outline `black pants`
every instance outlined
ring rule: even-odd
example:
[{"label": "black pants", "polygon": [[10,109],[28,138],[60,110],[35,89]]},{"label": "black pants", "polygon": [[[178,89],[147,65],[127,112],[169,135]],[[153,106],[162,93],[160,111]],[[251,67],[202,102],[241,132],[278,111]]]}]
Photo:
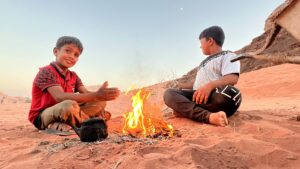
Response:
[{"label": "black pants", "polygon": [[197,104],[192,100],[195,90],[187,90],[169,89],[165,91],[164,96],[164,101],[166,105],[181,115],[188,118],[192,119],[196,121],[208,123],[209,121],[209,117],[210,113],[218,112],[220,111],[224,111],[228,117],[234,114],[240,105],[242,100],[240,91],[236,88],[227,84],[226,86],[217,88],[212,91],[210,95],[206,104]]}]

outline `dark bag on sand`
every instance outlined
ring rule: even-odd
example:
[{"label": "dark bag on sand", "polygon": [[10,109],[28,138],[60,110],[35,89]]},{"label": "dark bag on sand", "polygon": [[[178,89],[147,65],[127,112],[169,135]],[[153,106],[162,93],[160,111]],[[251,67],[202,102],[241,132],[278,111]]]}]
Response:
[{"label": "dark bag on sand", "polygon": [[82,123],[80,128],[73,126],[72,127],[76,133],[80,138],[81,141],[86,142],[92,142],[103,139],[107,138],[108,135],[107,126],[104,120],[99,118],[93,118],[85,120],[83,123]]}]

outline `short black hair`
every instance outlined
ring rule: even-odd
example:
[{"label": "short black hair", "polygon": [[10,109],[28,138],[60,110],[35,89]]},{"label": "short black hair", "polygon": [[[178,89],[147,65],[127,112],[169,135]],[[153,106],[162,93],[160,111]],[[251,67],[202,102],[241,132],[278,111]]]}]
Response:
[{"label": "short black hair", "polygon": [[201,38],[207,38],[205,39],[212,38],[213,38],[217,44],[217,46],[218,44],[221,48],[223,44],[225,39],[225,35],[221,27],[217,26],[212,26],[208,28],[207,28],[201,32],[200,37],[199,35],[199,40],[203,39]]},{"label": "short black hair", "polygon": [[83,46],[81,42],[78,38],[70,36],[63,36],[61,37],[57,40],[56,45],[55,47],[59,49],[63,46],[67,44],[73,44],[77,46],[80,51],[81,54],[83,50]]}]

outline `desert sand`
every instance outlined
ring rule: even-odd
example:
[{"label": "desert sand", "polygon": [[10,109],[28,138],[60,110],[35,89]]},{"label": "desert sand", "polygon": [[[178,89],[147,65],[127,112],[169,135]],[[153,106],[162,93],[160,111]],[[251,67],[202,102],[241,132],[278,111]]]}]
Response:
[{"label": "desert sand", "polygon": [[[176,168],[180,169],[209,168],[300,168],[300,122],[297,118],[300,114],[300,65],[284,64],[242,74],[237,86],[242,91],[243,97],[242,105],[234,116],[229,118],[229,125],[225,127],[218,127],[211,125],[199,123],[183,118],[170,118],[166,120],[173,125],[179,134],[171,138],[162,137],[154,139],[131,138],[120,133],[123,123],[122,114],[130,109],[130,96],[121,95],[117,100],[108,103],[107,109],[114,115],[108,123],[109,129],[109,137],[101,142],[87,143],[80,142],[78,135],[64,136],[50,135],[36,129],[27,119],[30,103],[20,102],[3,102],[0,106],[0,168],[10,169],[21,168],[92,168],[111,169],[115,168],[122,169],[147,169]],[[149,102],[154,103],[159,106],[161,110],[165,110],[162,99],[166,84],[162,83],[146,88],[152,92]]]}]

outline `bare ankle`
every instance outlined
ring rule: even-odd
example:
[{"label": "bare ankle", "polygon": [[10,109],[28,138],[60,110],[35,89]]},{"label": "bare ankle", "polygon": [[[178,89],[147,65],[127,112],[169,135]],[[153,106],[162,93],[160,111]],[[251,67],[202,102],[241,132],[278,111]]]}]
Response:
[{"label": "bare ankle", "polygon": [[224,126],[228,125],[228,122],[227,117],[225,113],[226,112],[221,111],[216,113],[211,113],[209,117],[209,123],[214,125],[219,126],[226,127]]}]

